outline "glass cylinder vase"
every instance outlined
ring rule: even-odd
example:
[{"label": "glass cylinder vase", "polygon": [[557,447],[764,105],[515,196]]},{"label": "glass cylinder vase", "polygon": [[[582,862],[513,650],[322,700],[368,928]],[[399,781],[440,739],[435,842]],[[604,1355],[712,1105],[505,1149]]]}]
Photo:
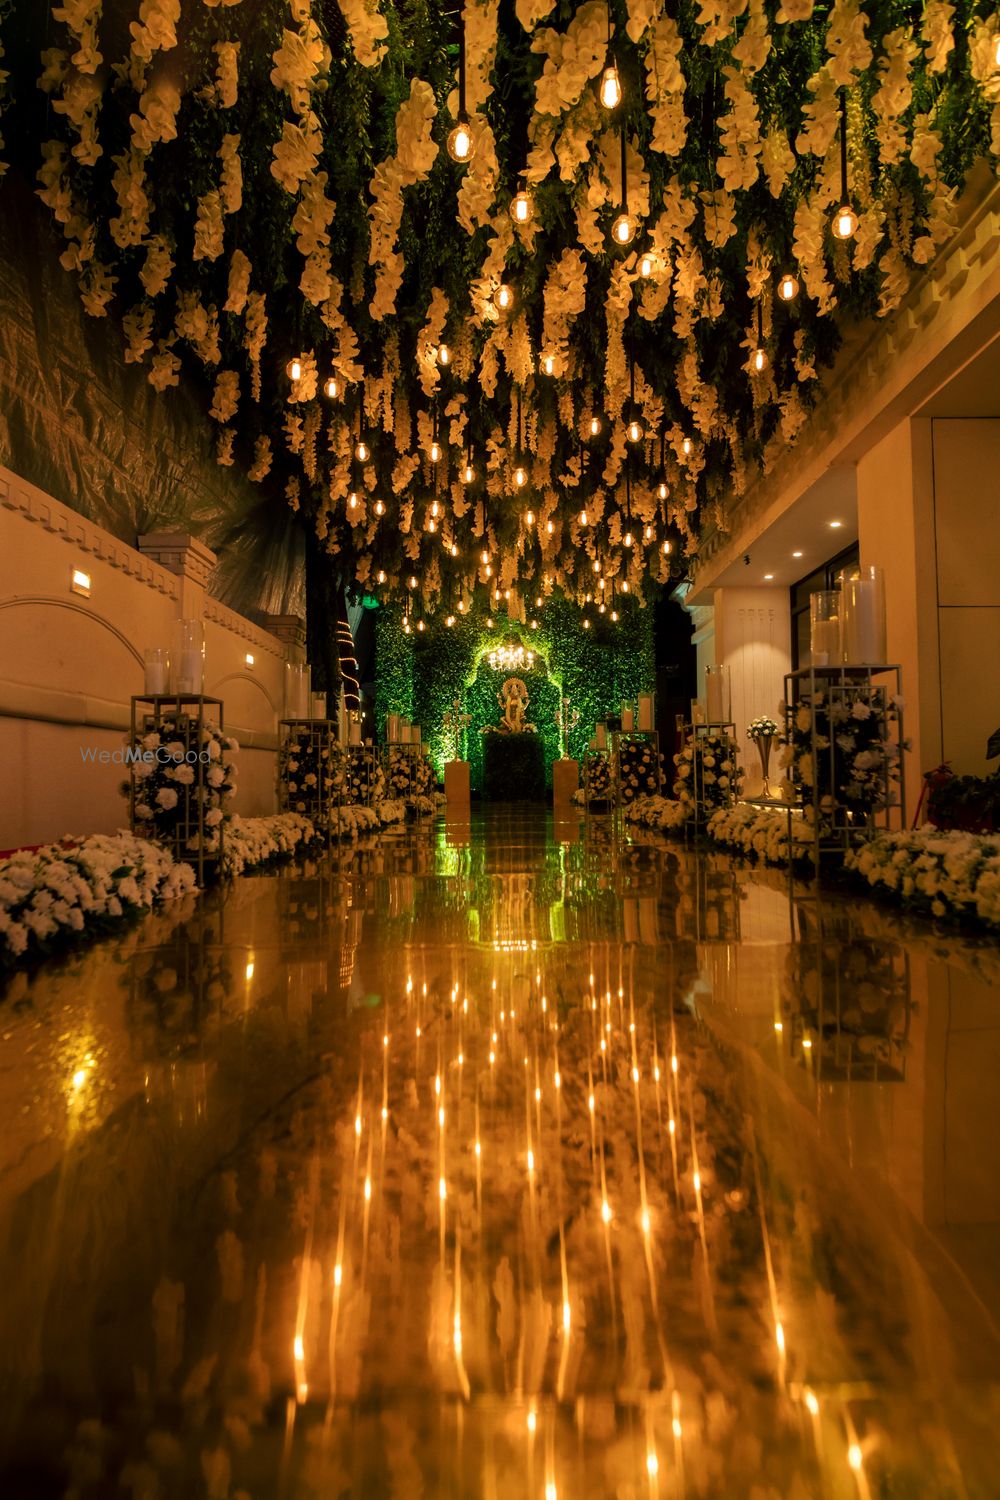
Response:
[{"label": "glass cylinder vase", "polygon": [[204,624],[201,620],[183,619],[177,622],[177,646],[173,656],[175,676],[174,691],[180,695],[199,696],[204,693],[205,648]]},{"label": "glass cylinder vase", "polygon": [[166,647],[147,648],[144,653],[144,692],[149,696],[160,696],[168,694],[170,689],[169,678],[170,654]]},{"label": "glass cylinder vase", "polygon": [[810,593],[810,648],[811,662],[814,667],[839,665],[842,659],[841,650],[842,597],[840,590],[826,590]]},{"label": "glass cylinder vase", "polygon": [[311,707],[311,669],[307,664],[295,662],[287,662],[285,666],[285,718],[290,720],[309,719]]},{"label": "glass cylinder vase", "polygon": [[885,592],[884,572],[881,567],[872,566],[863,568],[842,580],[843,618],[841,637],[842,659],[846,665],[885,665],[887,654]]},{"label": "glass cylinder vase", "polygon": [[705,702],[708,724],[723,724],[731,721],[731,694],[730,669],[727,664],[705,667]]}]

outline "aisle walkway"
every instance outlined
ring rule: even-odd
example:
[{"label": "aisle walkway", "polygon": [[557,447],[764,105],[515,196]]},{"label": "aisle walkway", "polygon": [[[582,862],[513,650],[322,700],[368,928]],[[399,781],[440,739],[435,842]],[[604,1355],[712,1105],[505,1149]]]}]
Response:
[{"label": "aisle walkway", "polygon": [[995,945],[942,939],[859,902],[792,900],[781,878],[662,843],[622,843],[608,823],[556,825],[540,808],[494,809],[465,826],[418,830],[190,903],[15,989],[0,1005],[0,1494],[177,1496],[622,1497],[997,1497],[1000,1404],[1000,955]]}]

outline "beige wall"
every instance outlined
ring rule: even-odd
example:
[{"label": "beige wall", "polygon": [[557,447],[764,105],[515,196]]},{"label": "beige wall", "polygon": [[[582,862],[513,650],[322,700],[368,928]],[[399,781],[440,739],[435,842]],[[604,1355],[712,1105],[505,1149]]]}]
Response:
[{"label": "beige wall", "polygon": [[[62,835],[114,830],[125,821],[125,805],[118,792],[123,767],[86,761],[80,751],[120,749],[129,724],[130,698],[143,688],[143,649],[155,645],[171,645],[176,621],[183,614],[204,618],[206,637],[206,692],[223,700],[224,724],[241,742],[240,788],[234,809],[246,816],[274,811],[276,726],[282,704],[285,652],[282,642],[208,597],[205,575],[183,577],[126,545],[8,471],[0,468],[0,763],[5,793],[0,801],[0,849],[45,841]],[[69,591],[74,566],[91,575],[91,594],[86,599]]]},{"label": "beige wall", "polygon": [[911,820],[919,797],[922,774],[947,759],[957,772],[984,774],[986,739],[1000,724],[1000,490],[1000,419],[926,419],[903,420],[857,463],[859,535],[862,563],[882,565],[886,574],[888,656],[902,666],[907,735],[914,746],[906,761],[907,803]]},{"label": "beige wall", "polygon": [[[745,795],[755,795],[761,788],[758,753],[746,738],[746,727],[753,718],[765,714],[780,722],[779,706],[784,699],[784,677],[791,665],[789,592],[784,588],[730,587],[715,590],[715,661],[730,666],[732,702],[731,711],[735,725],[738,747],[746,775]],[[776,780],[776,765],[772,762],[772,780]]]}]

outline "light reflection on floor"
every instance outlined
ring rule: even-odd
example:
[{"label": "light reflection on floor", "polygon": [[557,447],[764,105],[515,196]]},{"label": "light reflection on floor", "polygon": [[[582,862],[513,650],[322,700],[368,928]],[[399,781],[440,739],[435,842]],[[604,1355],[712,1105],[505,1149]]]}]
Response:
[{"label": "light reflection on floor", "polygon": [[623,840],[607,820],[553,822],[539,809],[497,809],[466,824],[402,832],[357,854],[239,883],[225,899],[188,900],[118,940],[14,985],[0,1008],[0,1459],[6,1495],[605,1497],[997,1497],[1000,1487],[994,1432],[1000,1412],[1000,1020],[997,947],[939,935],[863,903],[790,892],[782,877],[660,842]]}]

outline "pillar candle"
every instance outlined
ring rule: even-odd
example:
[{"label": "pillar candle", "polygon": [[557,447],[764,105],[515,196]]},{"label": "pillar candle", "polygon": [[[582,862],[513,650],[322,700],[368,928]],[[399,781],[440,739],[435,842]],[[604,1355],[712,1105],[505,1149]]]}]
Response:
[{"label": "pillar candle", "polygon": [[387,737],[389,742],[398,742],[400,738],[400,717],[396,714],[389,714],[387,724]]},{"label": "pillar candle", "polygon": [[644,694],[639,696],[638,703],[638,730],[652,731],[654,725],[653,698],[652,694]]},{"label": "pillar candle", "polygon": [[411,724],[410,729],[410,742],[419,745],[421,742],[421,737],[420,726],[415,724]]},{"label": "pillar candle", "polygon": [[634,711],[632,707],[623,704],[621,710],[621,727],[623,732],[631,732],[634,728]]},{"label": "pillar candle", "polygon": [[183,694],[201,694],[203,689],[204,663],[203,653],[197,648],[190,647],[181,650],[178,673],[178,691]]},{"label": "pillar candle", "polygon": [[602,749],[606,748],[607,742],[607,736],[606,725],[602,723],[598,723],[595,728],[595,741],[597,748]]},{"label": "pillar candle", "polygon": [[351,745],[360,745],[362,741],[361,738],[361,724],[355,720],[350,723],[350,734],[349,741]]},{"label": "pillar candle", "polygon": [[835,616],[828,620],[813,620],[811,630],[811,654],[814,667],[839,663],[841,656],[840,633],[840,619]]},{"label": "pillar candle", "polygon": [[166,659],[160,660],[151,660],[147,659],[145,665],[145,675],[144,688],[146,693],[150,695],[165,695],[168,691],[168,665]]},{"label": "pillar candle", "polygon": [[723,673],[706,673],[707,723],[724,723],[729,718],[725,678]]}]

